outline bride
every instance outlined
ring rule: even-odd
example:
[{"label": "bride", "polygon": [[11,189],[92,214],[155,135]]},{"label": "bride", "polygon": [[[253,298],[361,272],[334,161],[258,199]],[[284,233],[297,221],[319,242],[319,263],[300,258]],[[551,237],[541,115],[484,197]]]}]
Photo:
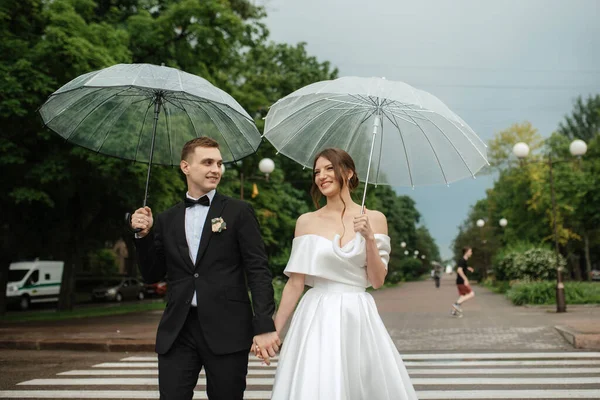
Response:
[{"label": "bride", "polygon": [[[303,297],[294,314],[281,351],[272,394],[272,400],[385,400],[418,399],[404,364],[379,315],[373,297],[364,291],[368,286],[381,287],[386,276],[390,250],[390,239],[387,235],[387,220],[381,212],[370,210],[361,215],[361,206],[352,201],[350,194],[359,184],[353,160],[345,151],[338,149],[325,149],[316,156],[314,164],[314,178],[310,193],[318,210],[301,215],[297,221],[290,259],[284,272],[289,278],[284,289],[275,321],[276,332],[281,332],[304,290],[305,285],[312,286]],[[333,250],[334,236],[342,231],[339,245],[346,256],[340,257]],[[353,249],[355,231],[360,233],[360,249]],[[326,197],[326,205],[320,209],[318,203],[322,195]],[[254,346],[257,357],[260,350]]]}]

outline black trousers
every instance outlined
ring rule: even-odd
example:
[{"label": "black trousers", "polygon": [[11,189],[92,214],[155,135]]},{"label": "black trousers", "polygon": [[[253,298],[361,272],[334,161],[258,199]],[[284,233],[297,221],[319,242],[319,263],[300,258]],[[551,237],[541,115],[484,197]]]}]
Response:
[{"label": "black trousers", "polygon": [[191,400],[198,381],[200,370],[205,369],[207,383],[206,389],[209,400],[242,400],[246,385],[249,350],[225,355],[215,355],[208,347],[202,333],[196,309],[192,307],[182,329],[170,350],[165,355],[159,355],[159,387],[161,400]]}]

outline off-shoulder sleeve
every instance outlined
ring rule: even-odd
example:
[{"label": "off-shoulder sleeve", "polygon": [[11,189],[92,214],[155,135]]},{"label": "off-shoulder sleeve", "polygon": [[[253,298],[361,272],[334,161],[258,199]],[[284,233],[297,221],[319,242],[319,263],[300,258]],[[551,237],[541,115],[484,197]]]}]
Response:
[{"label": "off-shoulder sleeve", "polygon": [[386,270],[388,269],[388,265],[390,257],[391,247],[391,241],[390,237],[384,234],[375,234],[375,239],[378,250],[382,261],[385,265]]},{"label": "off-shoulder sleeve", "polygon": [[295,237],[292,243],[292,247],[289,259],[285,269],[283,273],[289,277],[291,273],[311,274],[314,268],[312,264],[310,248],[310,242],[308,236]]}]

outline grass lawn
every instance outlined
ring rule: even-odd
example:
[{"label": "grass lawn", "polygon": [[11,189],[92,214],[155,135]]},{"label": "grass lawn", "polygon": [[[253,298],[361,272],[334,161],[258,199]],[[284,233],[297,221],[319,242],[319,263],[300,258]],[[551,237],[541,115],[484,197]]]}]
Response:
[{"label": "grass lawn", "polygon": [[78,318],[96,317],[112,315],[117,315],[130,313],[164,309],[166,303],[161,300],[149,302],[121,303],[108,306],[95,306],[76,307],[71,311],[62,311],[48,310],[32,311],[2,316],[2,322],[48,321],[55,320],[62,320]]}]

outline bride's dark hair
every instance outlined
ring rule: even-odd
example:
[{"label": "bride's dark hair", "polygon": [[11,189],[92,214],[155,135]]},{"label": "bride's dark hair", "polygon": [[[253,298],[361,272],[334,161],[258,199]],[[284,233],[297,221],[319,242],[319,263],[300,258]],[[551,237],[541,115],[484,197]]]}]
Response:
[{"label": "bride's dark hair", "polygon": [[[355,188],[356,189],[359,183],[359,180],[354,162],[350,155],[344,150],[337,148],[327,148],[318,153],[314,158],[313,167],[313,178],[310,193],[316,208],[321,208],[319,203],[322,197],[322,194],[314,179],[314,168],[315,170],[317,160],[322,157],[330,161],[334,169],[335,176],[341,190],[347,186],[351,194]],[[342,212],[342,220],[346,209],[346,205],[341,195],[341,191],[340,189],[340,197],[344,205],[344,208]],[[350,171],[353,173],[350,179],[345,178]]]}]

